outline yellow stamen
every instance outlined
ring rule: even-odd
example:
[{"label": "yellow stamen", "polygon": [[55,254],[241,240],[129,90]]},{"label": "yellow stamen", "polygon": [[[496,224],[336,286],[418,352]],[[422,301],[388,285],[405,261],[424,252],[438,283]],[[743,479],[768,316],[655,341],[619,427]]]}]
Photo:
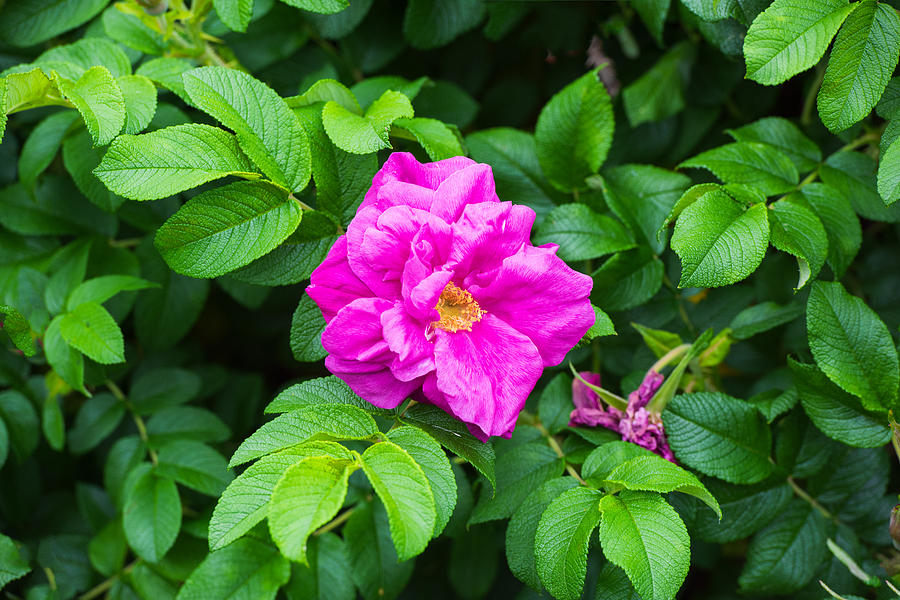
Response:
[{"label": "yellow stamen", "polygon": [[469,292],[458,287],[450,281],[443,290],[435,307],[441,317],[439,321],[432,322],[431,326],[453,333],[460,330],[471,331],[473,324],[479,321],[486,313]]}]

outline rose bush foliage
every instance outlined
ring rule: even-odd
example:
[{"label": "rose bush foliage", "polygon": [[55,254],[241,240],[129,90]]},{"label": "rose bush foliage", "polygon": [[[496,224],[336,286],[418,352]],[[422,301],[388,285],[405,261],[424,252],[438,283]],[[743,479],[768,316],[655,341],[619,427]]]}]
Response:
[{"label": "rose bush foliage", "polygon": [[0,0],[0,590],[13,599],[194,599],[589,598],[891,598],[898,573],[894,410],[898,407],[898,117],[900,26],[896,0],[635,0],[629,3],[317,0]]}]

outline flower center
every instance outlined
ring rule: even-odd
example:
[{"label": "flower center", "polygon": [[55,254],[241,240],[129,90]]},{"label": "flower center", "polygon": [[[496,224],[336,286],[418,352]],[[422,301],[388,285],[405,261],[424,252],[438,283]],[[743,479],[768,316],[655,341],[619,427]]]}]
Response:
[{"label": "flower center", "polygon": [[432,326],[453,333],[460,330],[471,331],[473,324],[481,320],[486,311],[482,310],[477,302],[469,292],[458,287],[450,281],[443,290],[435,307],[440,316],[440,320],[431,323]]}]

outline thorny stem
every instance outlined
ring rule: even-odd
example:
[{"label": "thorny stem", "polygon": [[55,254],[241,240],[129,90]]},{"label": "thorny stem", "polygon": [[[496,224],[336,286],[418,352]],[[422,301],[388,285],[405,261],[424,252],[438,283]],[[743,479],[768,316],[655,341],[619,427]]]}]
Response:
[{"label": "thorny stem", "polygon": [[158,457],[156,451],[149,446],[149,438],[145,423],[141,416],[134,411],[133,407],[117,384],[111,380],[107,379],[106,384],[108,388],[118,400],[124,403],[126,407],[131,413],[139,434],[140,438],[144,443],[147,448],[152,464],[157,467],[158,461]]}]

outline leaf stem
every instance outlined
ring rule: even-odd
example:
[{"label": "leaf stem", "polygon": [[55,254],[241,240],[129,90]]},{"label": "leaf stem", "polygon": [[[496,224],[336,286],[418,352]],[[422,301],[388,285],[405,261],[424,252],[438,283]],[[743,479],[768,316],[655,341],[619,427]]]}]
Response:
[{"label": "leaf stem", "polygon": [[107,387],[119,401],[123,402],[131,414],[139,433],[140,438],[147,448],[151,461],[154,467],[158,465],[158,457],[156,451],[151,448],[149,444],[149,438],[145,423],[141,416],[137,413],[125,395],[114,381],[107,379],[105,383]]},{"label": "leaf stem", "polygon": [[587,484],[574,467],[565,460],[565,454],[555,437],[546,429],[543,424],[539,422],[535,422],[534,425],[546,439],[550,447],[564,463],[566,471],[582,486],[587,486]]},{"label": "leaf stem", "polygon": [[804,126],[809,126],[811,122],[813,109],[816,103],[816,98],[820,88],[824,80],[825,72],[825,60],[819,62],[816,69],[816,77],[807,93],[801,115],[801,124]]},{"label": "leaf stem", "polygon": [[313,535],[317,536],[335,529],[347,521],[354,511],[356,507],[351,507],[331,521],[314,532]]},{"label": "leaf stem", "polygon": [[114,575],[105,580],[79,597],[78,600],[92,600],[98,597],[111,588],[120,577],[120,576],[129,572],[136,566],[139,561],[135,561],[123,568],[121,572]]},{"label": "leaf stem", "polygon": [[825,517],[831,520],[837,521],[836,517],[831,512],[826,509],[816,500],[800,487],[793,478],[789,476],[787,480],[795,494],[808,503]]}]

